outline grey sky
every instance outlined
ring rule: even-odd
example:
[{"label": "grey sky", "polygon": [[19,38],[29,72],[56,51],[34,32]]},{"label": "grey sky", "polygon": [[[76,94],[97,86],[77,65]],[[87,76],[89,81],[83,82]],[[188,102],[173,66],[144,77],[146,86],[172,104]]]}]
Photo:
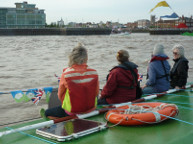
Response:
[{"label": "grey sky", "polygon": [[[172,10],[167,7],[159,7],[155,9],[152,13],[149,13],[150,9],[151,9],[159,2],[162,0],[28,0],[27,2],[31,4],[35,4],[40,9],[44,9],[46,14],[47,23],[55,22],[63,18],[65,23],[70,22],[93,22],[97,23],[101,21],[105,22],[108,21],[113,21],[113,22],[117,21],[123,23],[132,22],[141,19],[150,19],[150,14],[156,15],[156,17],[172,14],[174,10],[180,17],[183,14],[188,17],[193,15],[193,10],[192,8],[193,4],[193,0],[167,0],[167,3],[171,6]],[[0,7],[15,7],[15,2],[22,2],[24,1],[10,0],[0,0]]]}]

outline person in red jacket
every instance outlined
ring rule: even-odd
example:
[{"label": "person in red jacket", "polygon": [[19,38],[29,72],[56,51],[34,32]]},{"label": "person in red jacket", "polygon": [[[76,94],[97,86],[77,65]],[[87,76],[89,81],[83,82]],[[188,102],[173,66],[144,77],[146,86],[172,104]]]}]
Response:
[{"label": "person in red jacket", "polygon": [[119,63],[119,65],[110,70],[110,72],[108,76],[106,84],[103,89],[101,93],[101,95],[98,101],[98,105],[107,104],[121,103],[131,101],[136,99],[136,89],[137,83],[133,74],[129,68],[133,69],[137,76],[138,74],[137,65],[134,63],[129,61],[129,54],[128,52],[124,50],[120,50],[117,54],[117,59]]},{"label": "person in red jacket", "polygon": [[69,67],[65,68],[63,71],[59,85],[58,93],[58,97],[61,102],[61,106],[52,108],[45,111],[45,116],[51,119],[55,119],[61,117],[69,116],[69,115],[85,113],[89,112],[95,109],[97,104],[97,97],[99,92],[99,88],[98,75],[96,71],[96,70],[89,68],[86,63],[88,58],[87,53],[87,51],[81,44],[73,49],[69,57]]}]

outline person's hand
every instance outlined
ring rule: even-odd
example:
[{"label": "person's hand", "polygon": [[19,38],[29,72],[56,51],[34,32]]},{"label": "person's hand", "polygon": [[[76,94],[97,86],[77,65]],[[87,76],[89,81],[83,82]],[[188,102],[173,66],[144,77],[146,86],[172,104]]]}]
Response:
[{"label": "person's hand", "polygon": [[146,85],[145,85],[141,87],[143,89],[148,86]]},{"label": "person's hand", "polygon": [[176,86],[175,89],[180,90],[178,89],[182,89],[178,86]]}]

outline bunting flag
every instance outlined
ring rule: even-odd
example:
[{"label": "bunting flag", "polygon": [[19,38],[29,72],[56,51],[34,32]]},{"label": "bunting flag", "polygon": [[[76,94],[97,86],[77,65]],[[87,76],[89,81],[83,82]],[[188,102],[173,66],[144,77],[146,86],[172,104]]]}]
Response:
[{"label": "bunting flag", "polygon": [[142,82],[143,76],[143,74],[139,74],[138,81],[138,82]]},{"label": "bunting flag", "polygon": [[178,18],[179,17],[175,12],[170,15],[160,16],[160,18]]},{"label": "bunting flag", "polygon": [[35,92],[33,92],[39,90],[37,89],[28,89],[26,93],[26,101],[28,101],[33,100],[31,99],[35,97]]},{"label": "bunting flag", "polygon": [[58,81],[58,85],[60,82],[60,77],[58,77],[55,73],[55,77],[57,77]]},{"label": "bunting flag", "polygon": [[24,93],[20,90],[16,90],[18,91],[11,91],[12,97],[14,98],[16,102],[22,102],[23,101]]},{"label": "bunting flag", "polygon": [[[51,92],[52,94],[53,87],[46,87],[44,88],[37,88],[25,90],[19,90],[7,92],[7,93],[11,93],[12,95],[12,96],[16,102],[26,102],[31,101],[35,104],[37,105],[44,94],[45,94],[46,98],[46,102],[48,103],[50,98]],[[3,91],[2,93],[4,93]],[[25,92],[27,93],[24,93]]]},{"label": "bunting flag", "polygon": [[49,102],[51,93],[52,93],[53,87],[47,87],[43,88],[45,92],[46,96],[46,102],[48,103]]},{"label": "bunting flag", "polygon": [[35,96],[33,97],[31,98],[33,99],[31,99],[33,103],[37,105],[39,102],[41,98],[44,93],[45,92],[41,89],[40,89],[33,91]]},{"label": "bunting flag", "polygon": [[158,3],[155,7],[150,10],[150,14],[155,8],[160,7],[170,7],[171,8],[166,1],[162,1]]}]

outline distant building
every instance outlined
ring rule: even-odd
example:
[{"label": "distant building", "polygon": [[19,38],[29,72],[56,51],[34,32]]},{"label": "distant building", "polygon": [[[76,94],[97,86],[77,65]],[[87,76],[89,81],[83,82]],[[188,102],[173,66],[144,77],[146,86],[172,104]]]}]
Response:
[{"label": "distant building", "polygon": [[150,18],[150,25],[154,25],[155,23],[156,18],[155,15],[151,15]]},{"label": "distant building", "polygon": [[76,27],[77,23],[75,22],[69,22],[68,25],[68,27]]},{"label": "distant building", "polygon": [[189,28],[193,28],[193,20],[192,16],[190,17],[185,17],[183,16],[179,18],[178,23],[182,23],[187,24],[185,25]]},{"label": "distant building", "polygon": [[34,6],[37,6],[34,4],[29,4],[26,2],[22,2],[24,3],[15,3],[16,7],[17,8],[12,8],[0,7],[0,28],[44,28],[45,26],[46,20],[46,16],[44,12],[44,10],[40,10]]},{"label": "distant building", "polygon": [[145,19],[141,19],[143,20],[139,20],[137,21],[138,25],[138,28],[148,28],[150,25],[150,21]]},{"label": "distant building", "polygon": [[163,20],[162,19],[158,20],[155,24],[155,27],[160,28],[174,28],[178,25],[178,21],[177,23],[178,20]]},{"label": "distant building", "polygon": [[62,18],[61,19],[61,20],[57,22],[57,23],[59,27],[63,27],[64,26],[64,22]]},{"label": "distant building", "polygon": [[138,24],[137,22],[128,22],[126,25],[129,29],[133,29],[137,28]]},{"label": "distant building", "polygon": [[112,28],[112,22],[108,21],[107,20],[106,25],[107,27]]}]

